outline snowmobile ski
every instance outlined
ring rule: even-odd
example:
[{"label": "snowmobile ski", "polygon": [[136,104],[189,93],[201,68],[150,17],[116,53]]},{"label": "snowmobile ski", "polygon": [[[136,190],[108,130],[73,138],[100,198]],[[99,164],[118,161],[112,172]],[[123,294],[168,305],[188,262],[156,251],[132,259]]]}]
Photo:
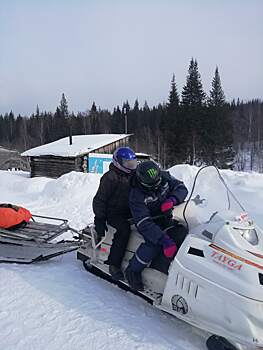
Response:
[{"label": "snowmobile ski", "polygon": [[213,335],[209,337],[206,342],[206,347],[207,345],[208,350],[237,350],[237,348],[227,340],[221,336]]},{"label": "snowmobile ski", "polygon": [[62,255],[69,252],[76,250],[80,245],[75,242],[67,244],[51,244],[45,247],[30,246],[10,244],[0,244],[0,263],[20,263],[29,264],[35,262],[43,261],[48,260],[59,255]]}]

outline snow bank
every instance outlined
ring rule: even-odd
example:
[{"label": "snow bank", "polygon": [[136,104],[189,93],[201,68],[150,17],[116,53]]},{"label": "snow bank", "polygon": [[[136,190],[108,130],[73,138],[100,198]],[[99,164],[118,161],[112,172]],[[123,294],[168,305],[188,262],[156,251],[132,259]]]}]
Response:
[{"label": "snow bank", "polygon": [[47,216],[50,212],[51,208],[55,215],[68,219],[70,224],[75,228],[79,229],[84,227],[93,220],[92,204],[92,200],[98,188],[101,175],[88,173],[88,174],[77,172],[70,172],[72,173],[66,174],[55,180],[49,181],[45,186],[41,194],[39,201],[39,207],[38,212],[44,212]]}]

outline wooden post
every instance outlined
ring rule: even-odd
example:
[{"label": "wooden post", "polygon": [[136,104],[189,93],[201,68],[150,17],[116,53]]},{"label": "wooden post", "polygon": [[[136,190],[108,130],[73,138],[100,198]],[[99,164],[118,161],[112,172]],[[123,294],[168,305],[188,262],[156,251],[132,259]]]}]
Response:
[{"label": "wooden post", "polygon": [[72,117],[70,116],[68,117],[69,127],[69,144],[72,145]]},{"label": "wooden post", "polygon": [[127,112],[127,108],[125,107],[124,106],[123,110],[125,121],[125,134],[128,134],[128,127]]}]

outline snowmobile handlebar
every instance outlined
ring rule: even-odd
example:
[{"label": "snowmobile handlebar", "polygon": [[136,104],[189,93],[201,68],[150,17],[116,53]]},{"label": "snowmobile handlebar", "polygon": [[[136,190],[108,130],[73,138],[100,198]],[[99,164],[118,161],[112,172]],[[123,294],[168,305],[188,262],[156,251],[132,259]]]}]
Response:
[{"label": "snowmobile handlebar", "polygon": [[[158,215],[150,217],[149,218],[153,220],[157,220],[163,218],[169,217],[171,215],[172,211],[174,208],[174,207],[168,211]],[[132,225],[134,224],[134,220],[135,219],[131,218],[129,219],[128,220],[129,224]]]}]

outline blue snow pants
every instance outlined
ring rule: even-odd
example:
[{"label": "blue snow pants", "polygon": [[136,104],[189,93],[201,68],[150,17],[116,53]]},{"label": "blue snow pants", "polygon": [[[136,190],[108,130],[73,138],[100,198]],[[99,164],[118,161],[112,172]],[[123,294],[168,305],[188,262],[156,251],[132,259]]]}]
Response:
[{"label": "blue snow pants", "polygon": [[[162,246],[159,244],[154,244],[148,240],[145,240],[139,247],[132,258],[129,263],[128,268],[129,269],[135,272],[141,272],[149,263],[160,255],[163,255],[162,250]],[[167,234],[174,240],[176,244],[178,249],[179,249],[183,242],[187,234],[187,230],[181,225],[175,225],[165,230]],[[167,258],[170,264],[172,259]]]}]

